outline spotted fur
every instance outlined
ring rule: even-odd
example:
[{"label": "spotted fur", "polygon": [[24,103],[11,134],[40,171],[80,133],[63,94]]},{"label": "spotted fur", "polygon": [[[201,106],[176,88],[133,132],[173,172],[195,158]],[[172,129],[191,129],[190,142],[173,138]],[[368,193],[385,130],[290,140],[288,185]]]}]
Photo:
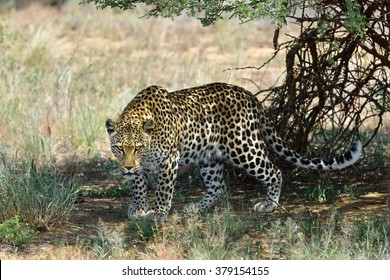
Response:
[{"label": "spotted fur", "polygon": [[[344,154],[327,161],[318,158],[310,159],[300,155],[287,147],[283,140],[279,137],[264,114],[262,107],[254,95],[240,87],[222,83],[215,83],[192,88],[170,92],[159,86],[151,86],[141,91],[127,106],[116,122],[109,119],[105,122],[110,139],[112,151],[119,160],[121,169],[125,177],[134,181],[134,190],[132,203],[127,211],[130,220],[142,217],[164,220],[170,209],[178,166],[194,164],[198,165],[207,190],[205,195],[199,202],[186,207],[192,211],[202,211],[216,204],[226,190],[223,177],[224,163],[229,161],[236,167],[241,168],[264,184],[267,190],[265,203],[257,203],[254,207],[254,211],[267,212],[273,211],[277,207],[282,185],[282,172],[268,159],[266,145],[271,146],[276,153],[286,160],[304,168],[326,170],[340,169],[351,165],[358,160],[362,152],[361,141],[354,142],[352,148]],[[148,210],[146,184],[147,174],[158,173],[158,185],[155,195],[155,201],[152,209]]]}]

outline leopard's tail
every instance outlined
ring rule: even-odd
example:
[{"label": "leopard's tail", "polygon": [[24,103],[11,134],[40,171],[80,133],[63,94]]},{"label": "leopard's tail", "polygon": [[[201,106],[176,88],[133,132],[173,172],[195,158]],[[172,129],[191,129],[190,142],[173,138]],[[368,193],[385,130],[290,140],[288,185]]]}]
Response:
[{"label": "leopard's tail", "polygon": [[319,158],[307,158],[288,148],[284,141],[275,133],[273,129],[268,126],[263,128],[263,135],[267,142],[279,156],[292,163],[299,167],[310,169],[319,170],[335,170],[342,169],[354,164],[361,157],[362,153],[362,143],[358,140],[353,142],[352,147],[345,153],[333,158],[328,160],[324,160]]}]

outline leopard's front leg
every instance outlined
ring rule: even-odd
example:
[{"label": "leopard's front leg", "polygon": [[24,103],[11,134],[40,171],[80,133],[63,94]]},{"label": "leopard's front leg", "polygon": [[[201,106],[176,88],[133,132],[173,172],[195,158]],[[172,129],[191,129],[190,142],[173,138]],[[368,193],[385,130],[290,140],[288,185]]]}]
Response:
[{"label": "leopard's front leg", "polygon": [[158,179],[158,184],[157,189],[155,195],[155,200],[153,208],[146,213],[146,218],[160,221],[165,220],[171,207],[171,203],[173,195],[175,181],[176,181],[178,165],[178,154],[173,155],[168,157],[161,163]]},{"label": "leopard's front leg", "polygon": [[147,194],[146,175],[143,173],[142,173],[135,175],[135,177],[133,183],[133,193],[132,202],[128,207],[128,211],[127,215],[129,220],[135,220],[141,218],[146,215],[147,209],[148,209],[147,198]]}]

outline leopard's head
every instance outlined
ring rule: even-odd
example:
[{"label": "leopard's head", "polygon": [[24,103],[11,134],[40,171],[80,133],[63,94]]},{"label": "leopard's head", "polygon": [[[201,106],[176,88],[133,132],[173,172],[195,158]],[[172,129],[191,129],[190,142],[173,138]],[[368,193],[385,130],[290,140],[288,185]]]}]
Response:
[{"label": "leopard's head", "polygon": [[106,128],[109,135],[112,153],[117,157],[120,164],[121,171],[126,179],[133,179],[135,174],[140,170],[142,158],[147,154],[150,148],[151,136],[155,125],[153,119],[147,117],[139,118],[132,116],[132,117],[120,119],[117,123],[110,119],[106,119]]}]

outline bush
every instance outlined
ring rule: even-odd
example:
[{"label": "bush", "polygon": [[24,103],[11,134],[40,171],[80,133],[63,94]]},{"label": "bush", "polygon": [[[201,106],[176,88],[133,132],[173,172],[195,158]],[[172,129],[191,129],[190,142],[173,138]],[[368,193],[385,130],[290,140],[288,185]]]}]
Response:
[{"label": "bush", "polygon": [[148,241],[152,241],[155,239],[157,232],[158,234],[159,229],[157,225],[154,221],[145,220],[142,220],[138,221],[130,222],[127,230],[128,234],[136,240],[147,242]]},{"label": "bush", "polygon": [[20,222],[17,216],[3,222],[0,226],[0,240],[5,243],[14,245],[14,251],[17,251],[17,248],[23,245],[30,243],[34,238],[36,234],[35,232],[28,224]]},{"label": "bush", "polygon": [[36,164],[33,160],[28,163],[17,164],[14,160],[10,160],[3,156],[0,160],[0,222],[17,216],[23,221],[31,224],[38,228],[47,228],[55,224],[61,223],[66,220],[73,206],[77,193],[75,182],[73,177],[69,178],[63,176],[56,168],[45,165],[38,169]]}]

